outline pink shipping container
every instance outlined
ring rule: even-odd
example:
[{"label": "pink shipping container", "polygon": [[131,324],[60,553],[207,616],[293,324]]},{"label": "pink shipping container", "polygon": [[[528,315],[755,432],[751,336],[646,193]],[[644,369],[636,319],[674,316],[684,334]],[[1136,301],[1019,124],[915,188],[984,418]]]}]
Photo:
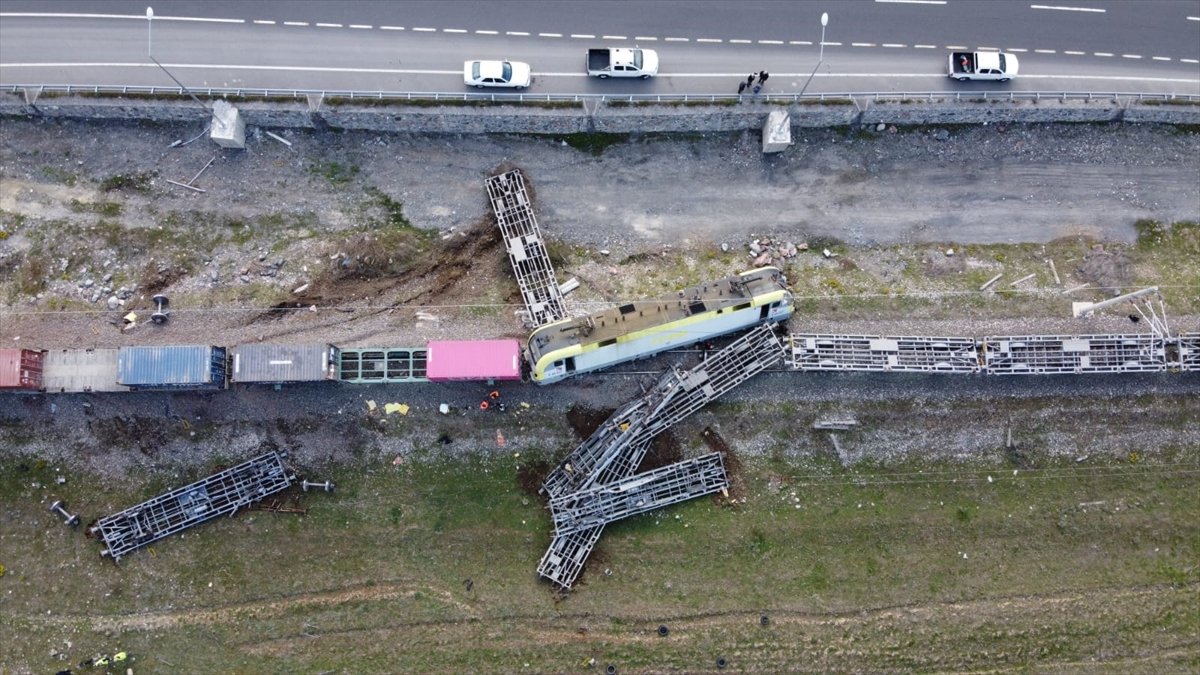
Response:
[{"label": "pink shipping container", "polygon": [[43,385],[44,352],[25,349],[0,349],[0,389],[37,390],[41,389]]},{"label": "pink shipping container", "polygon": [[516,340],[482,340],[478,341],[433,341],[428,344],[427,357],[427,378],[433,382],[462,381],[505,381],[520,380],[522,367],[520,342]]}]

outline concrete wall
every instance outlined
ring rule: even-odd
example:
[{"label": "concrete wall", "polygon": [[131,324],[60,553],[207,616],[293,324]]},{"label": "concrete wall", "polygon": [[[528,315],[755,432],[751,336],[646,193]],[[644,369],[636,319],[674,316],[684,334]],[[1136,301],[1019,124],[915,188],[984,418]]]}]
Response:
[{"label": "concrete wall", "polygon": [[[1037,101],[970,100],[943,102],[920,101],[876,103],[870,100],[779,105],[762,102],[746,102],[729,105],[630,104],[590,102],[570,107],[541,107],[536,104],[470,106],[458,105],[350,105],[339,102],[315,105],[302,101],[234,101],[247,124],[271,128],[332,128],[389,132],[473,134],[482,133],[565,134],[587,132],[614,133],[668,133],[717,132],[761,129],[771,110],[787,109],[794,127],[807,128],[867,124],[927,125],[993,122],[1028,123],[1116,121],[1200,125],[1200,104],[1156,104],[1127,99],[1064,100],[1047,98]],[[208,115],[189,99],[116,98],[61,96],[42,96],[29,105],[20,94],[0,93],[0,116],[21,116],[169,122],[207,121]]]}]

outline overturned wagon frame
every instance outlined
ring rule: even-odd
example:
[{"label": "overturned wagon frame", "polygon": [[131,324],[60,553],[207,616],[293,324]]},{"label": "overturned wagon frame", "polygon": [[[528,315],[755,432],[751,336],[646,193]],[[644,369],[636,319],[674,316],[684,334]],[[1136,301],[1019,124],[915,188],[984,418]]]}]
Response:
[{"label": "overturned wagon frame", "polygon": [[115,561],[137,549],[193,526],[223,515],[232,515],[239,510],[291,486],[295,480],[283,464],[283,454],[270,452],[112,515],[99,519],[88,533],[101,539],[106,547],[101,553],[101,557],[110,557]]}]

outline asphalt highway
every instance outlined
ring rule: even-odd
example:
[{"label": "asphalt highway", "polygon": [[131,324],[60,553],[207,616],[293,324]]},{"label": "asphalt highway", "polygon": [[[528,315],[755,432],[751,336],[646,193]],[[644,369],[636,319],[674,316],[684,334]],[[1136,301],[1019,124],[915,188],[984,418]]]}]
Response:
[{"label": "asphalt highway", "polygon": [[[61,1],[6,0],[0,8],[0,81],[4,83],[171,85],[171,79],[150,61],[148,51],[188,86],[436,92],[462,92],[461,63],[465,58],[505,58],[530,62],[534,71],[533,93],[733,94],[745,72],[771,71],[770,93],[824,92],[984,90],[1200,93],[1200,2],[1168,0],[1139,2],[1049,1],[1045,4],[1004,0],[891,0],[827,2],[685,2],[669,0],[604,3],[566,2],[447,2],[162,0],[154,3],[154,21],[146,21],[146,3],[126,0]],[[587,47],[634,45],[658,49],[662,62],[660,77],[647,82],[598,81],[583,73],[583,53]],[[1019,78],[1009,83],[956,83],[943,75],[948,51],[959,49],[1000,49],[1018,54],[1022,64]],[[820,13],[831,15],[823,32]]]}]

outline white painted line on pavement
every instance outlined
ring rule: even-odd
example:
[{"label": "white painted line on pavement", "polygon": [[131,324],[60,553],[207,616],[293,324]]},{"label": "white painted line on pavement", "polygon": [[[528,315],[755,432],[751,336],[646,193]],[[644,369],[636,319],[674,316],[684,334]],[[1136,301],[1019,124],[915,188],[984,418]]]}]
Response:
[{"label": "white painted line on pavement", "polygon": [[441,30],[445,33],[458,34],[464,34],[468,32],[468,31],[464,29],[449,28],[445,28]]},{"label": "white painted line on pavement", "polygon": [[517,31],[507,31],[505,35],[514,36],[529,36],[530,34],[529,32]]},{"label": "white painted line on pavement", "polygon": [[373,29],[373,26],[370,25],[352,24],[348,28],[355,29]]},{"label": "white painted line on pavement", "polygon": [[1030,5],[1030,9],[1033,9],[1085,12],[1098,13],[1105,13],[1106,9],[1080,7],[1060,6],[1034,5]]},{"label": "white painted line on pavement", "polygon": [[935,45],[928,45],[918,44],[913,46],[915,47],[913,48],[922,49],[935,49],[938,47]]},{"label": "white painted line on pavement", "polygon": [[1027,49],[1021,48],[1009,48],[1005,51],[1019,53],[1027,53],[1028,51]]},{"label": "white painted line on pavement", "polygon": [[277,23],[272,20],[254,20],[253,23],[263,25],[274,25]]},{"label": "white painted line on pavement", "polygon": [[1194,21],[1200,21],[1200,16],[1189,16],[1188,15],[1187,20]]},{"label": "white painted line on pavement", "polygon": [[967,50],[967,46],[955,45],[947,45],[946,48],[948,50],[963,51]]},{"label": "white painted line on pavement", "polygon": [[1063,54],[1072,55],[1086,55],[1086,53],[1082,51],[1078,51],[1064,50]]},{"label": "white painted line on pavement", "polygon": [[[461,70],[434,70],[301,66],[286,66],[231,64],[193,64],[165,63],[164,67],[182,69],[194,69],[305,72],[357,73],[374,74],[419,74],[452,75],[460,74]],[[1022,75],[1021,79],[1044,80],[1090,80],[1200,84],[1200,78],[1172,78],[1082,75]],[[128,62],[116,63],[0,63],[0,69],[11,68],[61,68],[65,67],[112,68],[157,68],[157,64]],[[816,78],[916,78],[945,77],[943,71],[932,73],[817,73]],[[668,76],[683,78],[734,78],[742,76],[736,73],[679,73]],[[586,73],[566,72],[562,73],[539,73],[540,76],[573,77],[587,77]],[[807,77],[809,72],[797,73],[775,73],[775,77]]]},{"label": "white painted line on pavement", "polygon": [[1124,58],[1131,59],[1139,59],[1144,58],[1140,55],[1128,54],[1122,54],[1123,59]]},{"label": "white painted line on pavement", "polygon": [[1153,55],[1152,60],[1161,61],[1169,61],[1173,60],[1170,57],[1154,56]]},{"label": "white painted line on pavement", "polygon": [[809,46],[813,44],[812,42],[808,41],[789,41],[788,44],[791,45]]},{"label": "white painted line on pavement", "polygon": [[487,35],[499,35],[498,31],[494,30],[476,30],[474,34]]},{"label": "white painted line on pavement", "polygon": [[381,25],[379,28],[382,30],[402,31],[406,28],[399,26],[393,26]]},{"label": "white painted line on pavement", "polygon": [[310,23],[306,22],[286,21],[282,23],[286,26],[295,26],[306,27]]},{"label": "white painted line on pavement", "polygon": [[317,23],[315,24],[317,27],[330,28],[342,28],[344,24],[336,23]]},{"label": "white painted line on pavement", "polygon": [[916,4],[939,5],[945,5],[947,0],[875,0],[875,2],[880,3],[903,4]]},{"label": "white painted line on pavement", "polygon": [[1115,55],[1113,53],[1103,52],[1094,52],[1093,54],[1094,56],[1105,57],[1111,57]]},{"label": "white painted line on pavement", "polygon": [[560,38],[564,36],[559,33],[538,33],[538,37]]},{"label": "white painted line on pavement", "polygon": [[1184,63],[1188,63],[1195,64],[1200,63],[1200,60],[1187,58],[1181,58],[1180,61]]},{"label": "white painted line on pavement", "polygon": [[993,47],[977,47],[975,51],[981,51],[996,52],[1000,51],[999,48]]},{"label": "white painted line on pavement", "polygon": [[784,41],[780,40],[758,40],[758,44],[775,45],[780,45],[784,44]]},{"label": "white painted line on pavement", "polygon": [[437,28],[425,27],[415,27],[411,29],[416,32],[437,32]]},{"label": "white painted line on pavement", "polygon": [[700,43],[721,43],[722,41],[721,39],[705,38],[697,38],[696,41]]},{"label": "white painted line on pavement", "polygon": [[820,44],[822,44],[826,46],[841,46],[844,44],[841,42],[824,42]]},{"label": "white painted line on pavement", "polygon": [[731,44],[753,44],[753,40],[743,39],[730,39],[728,42]]},{"label": "white painted line on pavement", "polygon": [[1034,49],[1035,53],[1046,54],[1055,54],[1057,50],[1045,49]]},{"label": "white painted line on pavement", "polygon": [[625,36],[611,35],[603,35],[601,39],[608,40],[625,40],[629,39]]},{"label": "white painted line on pavement", "polygon": [[[77,13],[14,13],[0,12],[0,17],[25,18],[72,18],[123,19],[146,20],[145,14],[133,15],[105,14]],[[241,19],[208,18],[192,17],[160,16],[155,16],[153,20],[164,21],[178,21],[245,24],[245,20]]]},{"label": "white painted line on pavement", "polygon": [[908,45],[897,43],[884,43],[882,46],[885,48],[906,48]]},{"label": "white painted line on pavement", "polygon": [[571,34],[570,37],[576,39],[595,39],[596,36],[592,34]]},{"label": "white painted line on pavement", "polygon": [[658,38],[653,36],[635,36],[634,39],[636,41],[657,41]]},{"label": "white painted line on pavement", "polygon": [[857,47],[876,47],[875,43],[866,43],[852,42],[850,46]]},{"label": "white painted line on pavement", "polygon": [[668,42],[688,42],[689,40],[688,38],[672,37],[667,37],[663,39]]}]

